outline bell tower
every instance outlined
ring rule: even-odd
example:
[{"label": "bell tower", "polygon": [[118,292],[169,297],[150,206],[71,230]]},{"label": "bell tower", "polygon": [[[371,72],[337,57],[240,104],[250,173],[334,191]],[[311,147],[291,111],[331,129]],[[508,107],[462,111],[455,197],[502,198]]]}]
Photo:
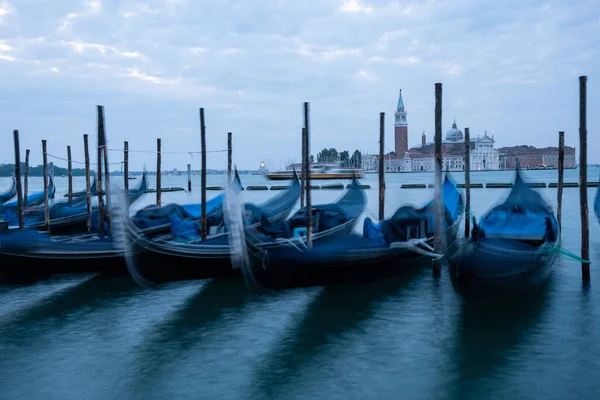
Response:
[{"label": "bell tower", "polygon": [[394,126],[395,140],[395,155],[404,155],[404,153],[408,151],[408,130],[407,113],[405,109],[402,97],[401,89],[400,89],[397,107],[395,113],[395,122]]}]

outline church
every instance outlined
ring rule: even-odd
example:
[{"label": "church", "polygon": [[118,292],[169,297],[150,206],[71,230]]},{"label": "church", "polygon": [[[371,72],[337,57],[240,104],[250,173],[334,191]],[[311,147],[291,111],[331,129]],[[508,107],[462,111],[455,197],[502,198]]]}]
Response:
[{"label": "church", "polygon": [[[408,144],[408,126],[407,113],[400,90],[397,106],[395,112],[394,134],[395,148],[394,154],[386,155],[384,163],[387,172],[406,172],[435,171],[434,156],[434,141],[428,142],[424,131],[421,137],[421,144],[410,148]],[[486,131],[483,136],[470,134],[470,160],[471,170],[500,170],[500,155],[499,150],[494,148],[495,141],[493,136],[489,136]],[[463,133],[457,126],[454,120],[452,127],[448,130],[442,142],[443,170],[460,171],[465,169],[464,156],[465,143]]]}]

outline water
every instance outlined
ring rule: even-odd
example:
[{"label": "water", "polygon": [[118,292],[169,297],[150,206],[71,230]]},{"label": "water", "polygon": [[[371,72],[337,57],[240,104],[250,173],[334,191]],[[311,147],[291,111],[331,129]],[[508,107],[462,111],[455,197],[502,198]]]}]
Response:
[{"label": "water", "polygon": [[[416,275],[365,285],[299,289],[260,295],[248,294],[241,280],[182,282],[142,290],[129,277],[111,278],[95,275],[58,277],[29,286],[0,286],[0,399],[169,399],[173,398],[226,399],[468,399],[595,398],[600,391],[597,373],[600,366],[600,307],[596,292],[600,284],[600,273],[594,266],[600,262],[600,226],[593,215],[590,220],[592,286],[582,288],[580,264],[560,256],[546,290],[524,302],[487,310],[464,304],[454,291],[446,273],[437,281],[427,269]],[[433,189],[399,190],[400,183],[432,183],[432,174],[392,174],[387,176],[386,216],[403,203],[424,204],[433,194]],[[569,188],[564,191],[563,247],[577,254],[580,247],[579,190]],[[472,196],[473,213],[479,216],[507,193],[506,189],[473,189]],[[163,202],[190,202],[199,200],[199,177],[194,177],[194,193],[163,193]],[[473,182],[511,182],[513,172],[473,173]],[[377,214],[376,176],[370,175],[363,180],[374,188],[367,191],[369,214]],[[523,171],[529,181],[556,182],[556,171]],[[314,203],[334,200],[344,192],[337,190],[314,190]],[[244,200],[260,202],[276,192],[243,192]],[[164,177],[165,186],[186,186],[184,177]],[[262,176],[241,176],[244,185],[265,183]],[[545,198],[556,207],[556,189],[540,189]],[[567,170],[565,181],[577,182],[577,170]],[[155,196],[149,193],[136,207],[153,203]],[[222,184],[223,176],[208,176],[208,184]],[[58,191],[64,193],[67,179],[57,178]],[[589,169],[590,180],[597,180],[598,169]],[[75,190],[83,189],[83,179],[75,178]],[[32,189],[41,186],[39,178],[31,178]],[[0,192],[10,183],[0,179]],[[591,202],[597,189],[588,189]],[[462,174],[454,173],[455,180],[462,182]]]}]

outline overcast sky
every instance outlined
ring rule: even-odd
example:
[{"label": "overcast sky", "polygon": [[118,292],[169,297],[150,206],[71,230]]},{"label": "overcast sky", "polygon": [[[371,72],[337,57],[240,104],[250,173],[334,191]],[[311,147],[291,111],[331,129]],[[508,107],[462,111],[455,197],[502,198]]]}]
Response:
[{"label": "overcast sky", "polygon": [[[107,132],[111,148],[121,149],[127,139],[132,150],[155,150],[157,136],[162,138],[164,151],[195,151],[200,149],[198,107],[205,107],[208,150],[226,149],[226,131],[234,132],[234,162],[241,168],[257,168],[262,159],[282,160],[300,157],[302,102],[311,102],[311,153],[316,154],[322,147],[377,152],[379,111],[386,111],[386,150],[393,150],[393,114],[400,87],[408,113],[410,145],[418,144],[423,130],[431,140],[434,126],[434,83],[443,82],[443,122],[445,134],[455,117],[460,129],[470,126],[472,136],[487,132],[495,137],[498,146],[525,144],[540,146],[556,145],[558,130],[565,130],[567,145],[578,146],[578,75],[588,75],[589,162],[600,162],[599,69],[600,1],[456,0],[387,1],[359,0],[236,0],[67,1],[45,0],[0,0],[0,162],[13,162],[12,129],[20,129],[22,150],[31,148],[33,165],[41,161],[41,139],[48,139],[49,153],[66,157],[66,145],[72,145],[74,159],[83,160],[82,133],[89,133],[95,146],[96,104],[105,105]],[[201,157],[184,154],[163,154],[163,167],[184,169],[187,162],[199,169]],[[130,154],[132,169],[155,168],[155,155],[148,153]],[[226,153],[210,153],[208,167],[225,168]],[[111,163],[123,160],[121,152],[111,152]]]}]

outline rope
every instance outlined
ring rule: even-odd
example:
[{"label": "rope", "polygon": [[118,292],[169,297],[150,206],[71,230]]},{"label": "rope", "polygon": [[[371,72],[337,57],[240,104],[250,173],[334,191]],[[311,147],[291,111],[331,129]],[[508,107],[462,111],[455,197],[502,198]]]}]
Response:
[{"label": "rope", "polygon": [[[128,150],[129,153],[140,153],[163,154],[189,154],[193,156],[193,154],[202,154],[202,151],[162,151],[158,152],[155,150]],[[211,151],[206,151],[206,153],[211,153],[228,152],[228,150],[209,150]],[[123,152],[123,149],[107,149],[108,151]]]},{"label": "rope", "polygon": [[[47,153],[46,155],[49,157],[56,159],[57,159],[68,162],[69,160],[65,158],[57,156]],[[76,164],[85,165],[85,162],[78,161],[74,160],[71,160],[71,162]],[[108,165],[119,165],[123,162],[115,162],[113,163],[108,163]]]},{"label": "rope", "polygon": [[588,264],[592,264],[590,260],[586,260],[575,254],[570,252],[569,251],[557,246],[555,252],[562,254],[568,257],[572,258],[577,261]]}]

